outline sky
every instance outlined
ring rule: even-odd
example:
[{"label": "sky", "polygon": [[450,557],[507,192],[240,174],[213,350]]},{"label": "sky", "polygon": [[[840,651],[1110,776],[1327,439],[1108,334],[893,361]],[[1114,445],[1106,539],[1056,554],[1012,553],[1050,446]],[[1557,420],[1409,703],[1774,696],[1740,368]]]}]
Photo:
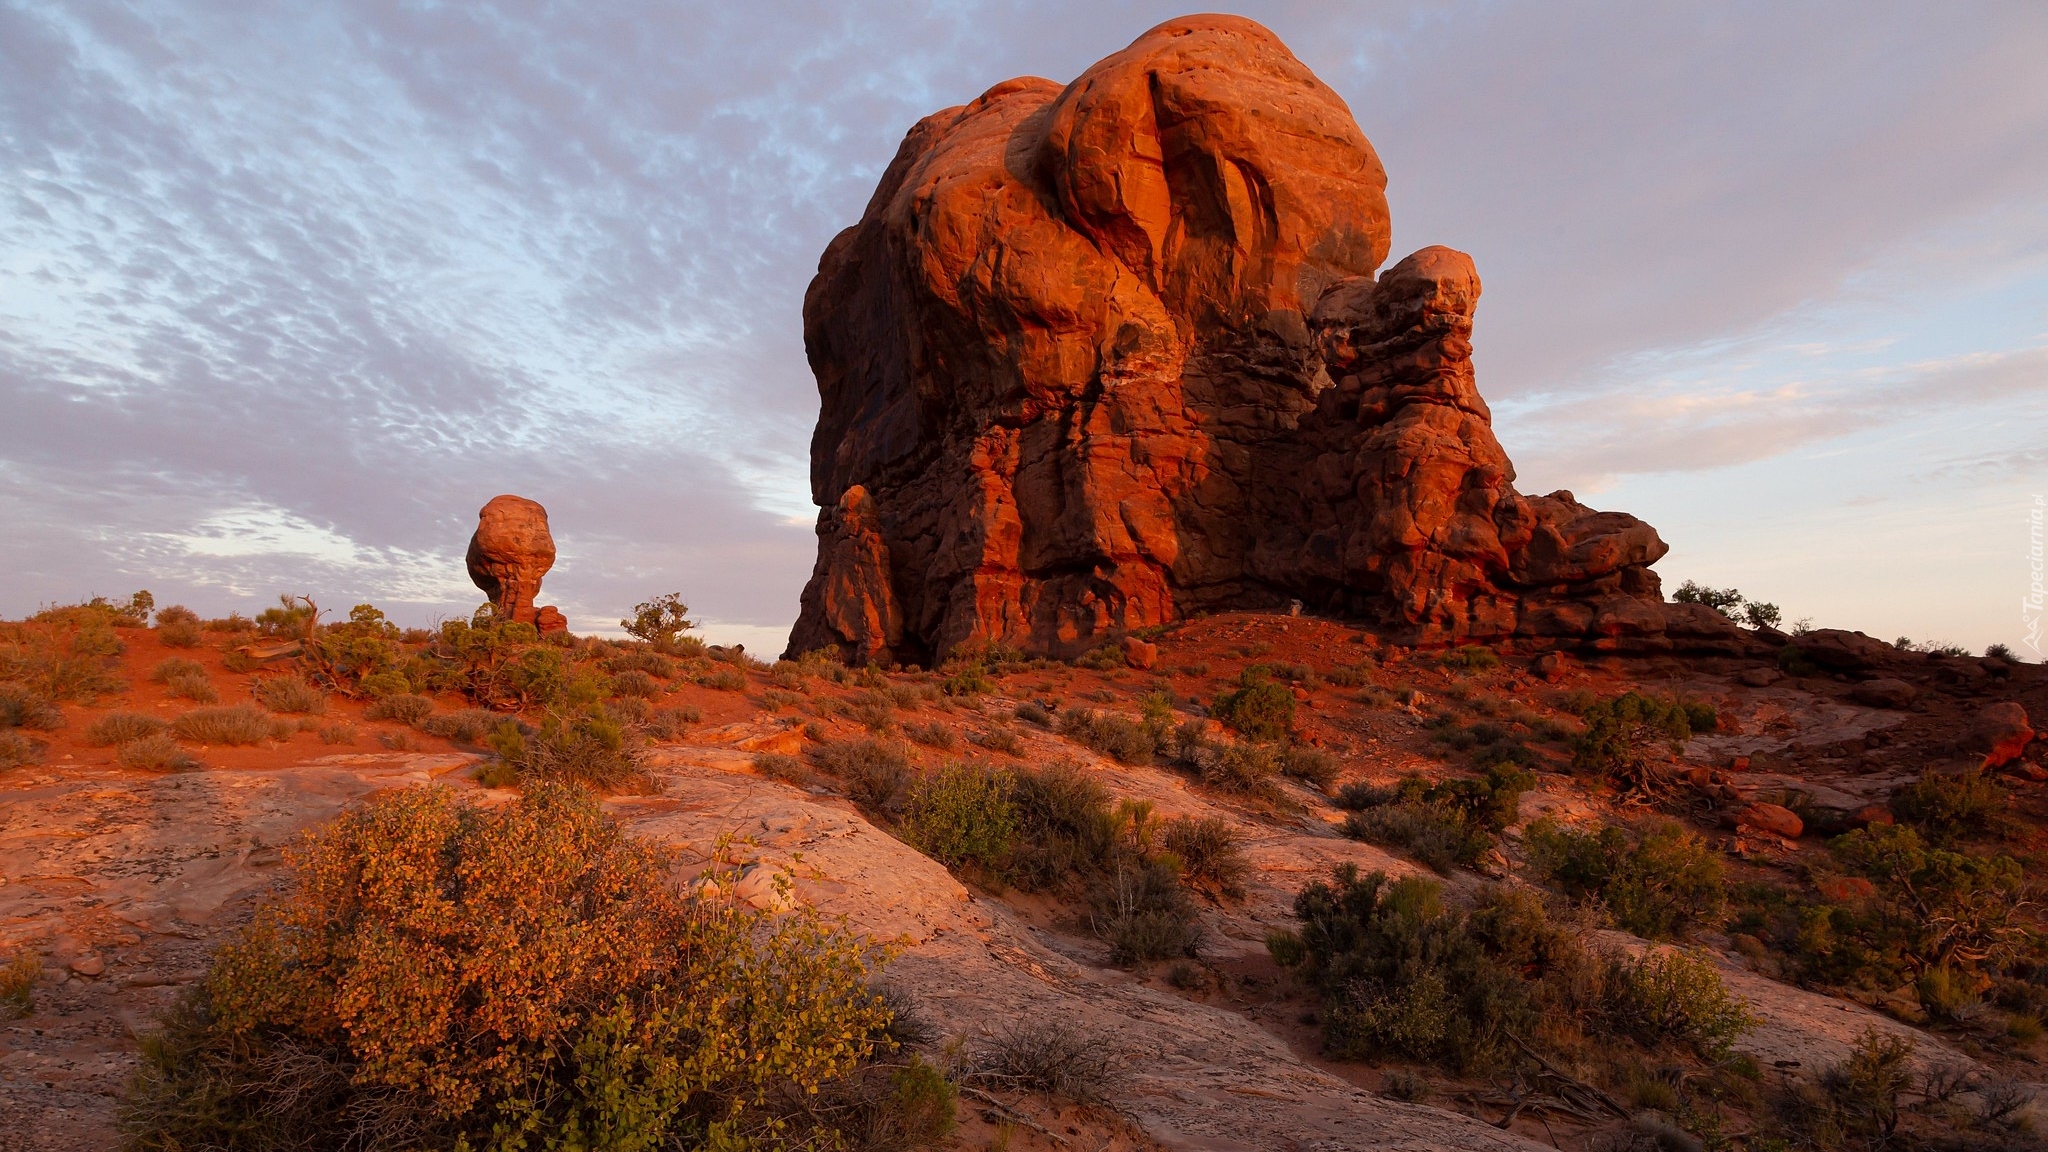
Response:
[{"label": "sky", "polygon": [[[328,609],[370,600],[411,625],[468,613],[479,601],[460,559],[480,505],[502,491],[546,504],[560,555],[543,592],[580,630],[603,631],[637,601],[680,590],[711,637],[779,651],[815,553],[805,456],[818,401],[801,346],[801,295],[830,236],[855,221],[904,132],[919,118],[1019,74],[1067,80],[1183,8],[1114,2],[890,4],[588,0],[575,4],[0,2],[0,616],[140,587],[213,616],[311,592]],[[1780,604],[1787,620],[2041,655],[2022,602],[2040,574],[2029,521],[2048,484],[2048,4],[1358,2],[1242,4],[1346,99],[1388,168],[1395,256],[1438,242],[1472,252],[1486,285],[1475,336],[1480,383],[1525,492],[1558,490],[1650,520],[1673,548],[1657,569]]]}]

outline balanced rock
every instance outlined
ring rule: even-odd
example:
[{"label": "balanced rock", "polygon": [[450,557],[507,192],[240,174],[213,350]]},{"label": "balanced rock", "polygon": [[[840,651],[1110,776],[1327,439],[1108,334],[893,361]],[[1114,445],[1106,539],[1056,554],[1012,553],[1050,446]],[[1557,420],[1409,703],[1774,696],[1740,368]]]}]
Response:
[{"label": "balanced rock", "polygon": [[543,631],[565,631],[568,622],[554,606],[534,606],[543,578],[557,556],[543,505],[515,495],[499,495],[488,502],[479,512],[479,523],[469,543],[465,562],[472,581],[490,598],[499,616],[538,626]]},{"label": "balanced rock", "polygon": [[1198,611],[1306,606],[1370,620],[1398,644],[1518,639],[1616,649],[1741,648],[1748,642],[1729,621],[1701,605],[1664,605],[1652,565],[1668,548],[1649,525],[1626,514],[1596,511],[1565,493],[1521,495],[1475,383],[1471,337],[1481,283],[1469,256],[1445,247],[1424,248],[1378,276],[1391,231],[1381,162],[1344,103],[1262,26],[1239,17],[1199,16],[1164,23],[1066,86],[1034,77],[1008,81],[912,127],[859,222],[831,241],[805,299],[805,340],[822,399],[810,469],[821,545],[790,651],[829,647],[855,658],[930,663],[957,646],[998,640],[1065,656]]}]

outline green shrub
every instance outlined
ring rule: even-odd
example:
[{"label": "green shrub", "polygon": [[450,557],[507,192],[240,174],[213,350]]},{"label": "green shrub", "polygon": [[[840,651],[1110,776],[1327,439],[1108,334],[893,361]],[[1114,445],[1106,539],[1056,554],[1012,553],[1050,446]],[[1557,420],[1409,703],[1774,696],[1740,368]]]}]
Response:
[{"label": "green shrub", "polygon": [[121,767],[136,770],[158,772],[184,772],[195,771],[202,767],[201,763],[187,752],[167,733],[159,732],[122,743],[116,752],[116,761]]},{"label": "green shrub", "polygon": [[0,771],[41,762],[47,752],[47,745],[11,729],[0,730]]},{"label": "green shrub", "polygon": [[494,616],[486,605],[470,621],[452,620],[444,623],[432,649],[437,658],[432,687],[461,691],[479,706],[524,709],[561,703],[569,683],[569,663],[561,648],[544,643],[533,625]]},{"label": "green shrub", "polygon": [[259,612],[254,621],[257,631],[266,636],[300,638],[306,637],[315,621],[315,610],[309,598],[280,594],[278,605]]},{"label": "green shrub", "polygon": [[1090,897],[1092,930],[1110,947],[1110,963],[1125,966],[1198,954],[1203,932],[1173,864],[1162,860],[1138,860],[1100,877]]},{"label": "green shrub", "polygon": [[1890,807],[1898,818],[1911,824],[1924,837],[1942,847],[1967,837],[2005,834],[2016,826],[2009,813],[2009,798],[2005,789],[1995,780],[1980,772],[1946,773],[1929,769],[1891,798]]},{"label": "green shrub", "polygon": [[688,609],[678,593],[670,593],[635,606],[631,617],[621,620],[620,625],[629,634],[652,645],[659,652],[679,652],[686,633],[696,627],[696,623],[688,618]]},{"label": "green shrub", "polygon": [[1674,752],[1696,732],[1711,730],[1718,722],[1710,705],[1663,700],[1629,691],[1612,700],[1590,705],[1581,712],[1586,728],[1574,743],[1573,767],[1576,772],[1603,777],[1629,790],[1655,791],[1662,786],[1665,770],[1654,761],[1652,752],[1661,745]]},{"label": "green shrub", "polygon": [[410,725],[418,725],[434,712],[433,700],[426,697],[412,694],[399,694],[378,699],[366,707],[364,714],[369,720],[391,720]]},{"label": "green shrub", "polygon": [[1120,646],[1115,644],[1104,644],[1089,651],[1074,659],[1073,663],[1077,666],[1099,671],[1106,671],[1127,666],[1127,660]]},{"label": "green shrub", "polygon": [[581,786],[603,794],[645,786],[649,781],[638,749],[619,725],[600,716],[547,714],[538,726],[529,729],[515,721],[503,720],[484,742],[522,784],[538,782]]},{"label": "green shrub", "polygon": [[945,695],[956,697],[972,697],[994,692],[997,686],[981,663],[966,661],[950,661],[942,670],[941,689]]},{"label": "green shrub", "polygon": [[628,837],[586,797],[543,786],[508,804],[485,808],[437,788],[383,794],[319,831],[290,853],[289,889],[217,953],[207,977],[143,1046],[142,1067],[121,1112],[131,1148],[354,1148],[368,1131],[385,1147],[789,1148],[838,1145],[848,1138],[798,1102],[838,1096],[846,1080],[875,1053],[891,1013],[868,985],[876,957],[865,944],[804,909],[771,919],[732,899],[691,899],[669,879],[680,863],[674,850]]},{"label": "green shrub", "polygon": [[1607,1007],[1611,1028],[1648,1046],[1674,1041],[1710,1061],[1726,1060],[1735,1041],[1755,1027],[1756,1020],[1742,1000],[1728,992],[1713,964],[1702,955],[1682,950],[1648,951],[1635,958],[1611,958],[1609,964]]},{"label": "green shrub", "polygon": [[1333,882],[1314,880],[1295,900],[1299,933],[1278,933],[1268,942],[1275,959],[1323,994],[1325,1045],[1332,1054],[1348,1060],[1400,1056],[1467,1071],[1503,1066],[1515,1051],[1514,1039],[1532,1037],[1541,1018],[1541,980],[1580,959],[1576,944],[1543,922],[1541,909],[1508,902],[1489,909],[1489,922],[1519,919],[1535,926],[1528,932],[1477,931],[1469,913],[1444,905],[1440,884],[1418,876],[1391,881],[1383,872],[1361,876],[1354,864],[1338,867]]},{"label": "green shrub", "polygon": [[1419,776],[1408,776],[1390,788],[1350,785],[1339,796],[1339,804],[1353,810],[1342,827],[1349,837],[1403,850],[1441,872],[1455,865],[1475,866],[1497,844],[1497,834],[1516,819],[1522,794],[1535,783],[1532,775],[1508,765],[1494,765],[1480,780],[1453,778],[1434,784]]},{"label": "green shrub", "polygon": [[185,624],[200,625],[201,621],[197,613],[182,605],[172,605],[156,611],[156,622],[159,628],[172,624]]},{"label": "green shrub", "polygon": [[989,877],[999,876],[1012,851],[1017,830],[1017,814],[1011,799],[1011,782],[1008,774],[965,765],[952,765],[920,780],[908,791],[901,828],[905,840],[933,858],[953,868],[972,867]]},{"label": "green shrub", "polygon": [[1620,828],[1608,825],[1593,833],[1574,831],[1546,817],[1530,824],[1523,841],[1531,870],[1572,898],[1599,900],[1623,929],[1650,938],[1683,937],[1719,918],[1726,905],[1724,870],[1719,858],[1700,837],[1674,822],[1660,822],[1634,841]]},{"label": "green shrub", "polygon": [[1498,667],[1500,663],[1498,656],[1490,649],[1479,646],[1467,646],[1442,653],[1438,662],[1447,668],[1469,672],[1485,671]]},{"label": "green shrub", "polygon": [[251,705],[240,705],[198,708],[183,714],[174,720],[171,730],[176,739],[203,745],[245,746],[287,739],[293,730],[291,725]]},{"label": "green shrub", "polygon": [[879,811],[894,811],[910,781],[908,752],[901,743],[870,738],[850,740],[816,742],[810,749],[812,763],[821,771],[845,783],[848,797],[864,807]]},{"label": "green shrub", "polygon": [[1008,879],[1029,891],[1049,891],[1070,882],[1074,876],[1098,873],[1111,865],[1119,848],[1119,825],[1108,791],[1099,781],[1070,762],[1057,761],[1041,768],[1019,770],[1011,777],[1011,798],[1017,814],[1017,830]]},{"label": "green shrub", "polygon": [[175,620],[159,624],[156,631],[159,641],[168,647],[186,649],[198,647],[203,641],[205,633],[195,617],[190,620]]},{"label": "green shrub", "polygon": [[47,699],[20,685],[0,685],[0,729],[20,728],[34,730],[54,730],[64,726],[65,718],[60,708]]},{"label": "green shrub", "polygon": [[1225,896],[1242,895],[1242,880],[1250,869],[1238,843],[1239,837],[1231,823],[1219,817],[1200,818],[1181,816],[1168,820],[1160,827],[1157,838],[1160,847],[1173,857],[1183,881]]},{"label": "green shrub", "polygon": [[96,718],[85,728],[84,739],[87,744],[97,747],[109,747],[139,739],[164,733],[170,728],[169,723],[156,717],[141,713],[117,711]]},{"label": "green shrub", "polygon": [[1292,729],[1296,702],[1291,690],[1266,678],[1256,666],[1241,673],[1238,687],[1218,697],[1211,711],[1213,718],[1250,739],[1278,741],[1285,738]]},{"label": "green shrub", "polygon": [[298,675],[259,677],[252,686],[255,697],[267,708],[276,713],[299,715],[316,715],[325,713],[327,705],[326,694]]},{"label": "green shrub", "polygon": [[[1941,968],[1970,982],[2000,973],[2023,955],[2030,937],[2016,915],[2026,886],[2022,865],[2008,856],[1976,857],[1930,846],[1910,827],[1873,825],[1834,839],[1829,848],[1850,875],[1870,881],[1871,895],[1845,904],[1823,904],[1802,909],[1795,946],[1809,976],[1833,982],[1888,988]],[[1947,1012],[1952,1006],[1937,1004],[1930,1006]]]}]

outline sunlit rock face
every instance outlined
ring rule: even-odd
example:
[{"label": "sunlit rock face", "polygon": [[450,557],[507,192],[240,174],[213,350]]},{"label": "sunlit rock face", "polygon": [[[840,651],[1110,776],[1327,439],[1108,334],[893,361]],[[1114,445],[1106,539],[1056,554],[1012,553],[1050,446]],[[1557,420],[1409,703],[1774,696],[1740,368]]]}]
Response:
[{"label": "sunlit rock face", "polygon": [[498,616],[538,626],[542,632],[567,630],[567,621],[554,606],[535,606],[543,578],[557,557],[544,506],[516,495],[499,495],[488,502],[479,512],[479,523],[469,543],[466,555],[467,570],[474,584],[489,597]]},{"label": "sunlit rock face", "polygon": [[965,643],[999,640],[1062,656],[1195,611],[1304,604],[1360,618],[1410,644],[1517,638],[1618,647],[1730,642],[1718,615],[1663,604],[1651,565],[1668,549],[1650,526],[1626,514],[1594,512],[1565,494],[1522,496],[1475,384],[1470,336],[1481,284],[1469,256],[1445,247],[1424,248],[1375,278],[1390,245],[1385,170],[1345,104],[1263,27],[1238,17],[1202,16],[1162,24],[1065,87],[1033,77],[1002,82],[971,103],[928,116],[910,131],[859,222],[833,239],[805,299],[806,343],[823,404],[811,451],[821,550],[790,645],[793,653],[830,646],[853,658],[928,662]]}]

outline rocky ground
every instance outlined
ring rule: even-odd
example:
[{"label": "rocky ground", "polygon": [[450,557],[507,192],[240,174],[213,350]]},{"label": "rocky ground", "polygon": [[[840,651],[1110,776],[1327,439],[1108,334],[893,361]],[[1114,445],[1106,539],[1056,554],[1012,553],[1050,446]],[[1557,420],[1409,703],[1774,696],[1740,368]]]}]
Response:
[{"label": "rocky ground", "polygon": [[[1057,1021],[1111,1049],[1125,1070],[1097,1109],[1027,1098],[967,1097],[957,1147],[984,1147],[1004,1123],[1014,1147],[1393,1148],[1585,1146],[1599,1129],[1523,1116],[1502,1129],[1482,1086],[1433,1076],[1429,1103],[1403,1103],[1386,1092],[1389,1077],[1412,1070],[1330,1062],[1321,1055],[1311,1000],[1265,954],[1266,933],[1289,922],[1295,892],[1340,861],[1399,874],[1422,866],[1336,832],[1341,815],[1314,789],[1289,781],[1285,803],[1253,805],[1208,791],[1174,768],[1121,766],[1010,713],[1028,700],[1135,711],[1138,695],[1168,689],[1191,719],[1250,662],[1302,664],[1325,673],[1299,682],[1299,738],[1338,757],[1344,782],[1457,772],[1428,725],[1437,703],[1487,699],[1527,720],[1566,716],[1572,691],[1609,696],[1629,686],[1714,702],[1723,723],[1687,746],[1677,767],[1692,782],[1690,815],[1744,876],[1794,875],[1822,847],[1813,830],[1758,827],[1757,803],[1795,806],[1814,825],[1865,819],[1925,766],[1981,760],[1970,732],[1995,703],[2048,714],[2040,667],[1906,653],[1836,673],[1785,676],[1756,661],[1657,658],[1545,661],[1545,677],[1514,657],[1491,669],[1446,668],[1435,654],[1389,650],[1340,622],[1236,613],[1187,623],[1136,655],[1150,669],[1041,665],[1001,677],[994,693],[965,701],[911,690],[893,720],[954,732],[952,750],[922,749],[919,759],[1036,763],[1063,756],[1090,767],[1119,796],[1151,801],[1160,815],[1223,815],[1239,828],[1253,870],[1242,899],[1208,903],[1200,979],[1190,985],[1159,968],[1117,969],[1075,912],[1041,899],[968,887],[820,781],[798,786],[758,774],[755,755],[864,731],[847,707],[862,690],[818,679],[786,692],[756,669],[736,692],[677,681],[662,703],[695,708],[703,719],[648,752],[657,789],[608,802],[634,830],[704,852],[723,837],[767,870],[791,869],[797,896],[903,947],[890,976],[943,1036],[964,1047],[1018,1021]],[[31,948],[44,966],[27,1016],[0,1027],[0,1128],[19,1149],[112,1148],[116,1102],[154,1017],[202,972],[209,948],[243,919],[281,874],[279,846],[372,791],[433,782],[468,789],[483,752],[361,716],[361,704],[334,697],[319,724],[261,748],[196,750],[202,769],[167,775],[126,770],[81,737],[94,716],[116,709],[172,713],[188,706],[149,681],[148,670],[167,656],[198,657],[229,700],[246,688],[215,647],[170,651],[149,630],[124,629],[126,692],[65,710],[42,761],[0,775],[0,951]],[[1779,982],[1724,935],[1700,940],[1762,1023],[1739,1044],[1773,1077],[1809,1076],[1842,1060],[1868,1028],[1913,1036],[1920,1066],[1981,1064],[2039,1083],[2041,1042],[1988,1045],[1971,1033],[1931,1031],[1881,999],[1864,1004]],[[1563,772],[1562,752],[1552,751],[1521,814],[1592,815],[1613,803]],[[2037,840],[2047,798],[2037,744],[2005,766],[2014,805]],[[1015,737],[1017,753],[991,751],[971,739],[998,729]],[[1489,870],[1515,875],[1517,825]],[[1337,688],[1327,672],[1364,666],[1368,683]],[[349,743],[323,744],[315,728],[354,723]],[[921,690],[930,674],[897,672],[886,682]],[[1597,929],[1605,942],[1640,949],[1642,941]],[[1483,878],[1461,870],[1447,882],[1469,888]]]}]

